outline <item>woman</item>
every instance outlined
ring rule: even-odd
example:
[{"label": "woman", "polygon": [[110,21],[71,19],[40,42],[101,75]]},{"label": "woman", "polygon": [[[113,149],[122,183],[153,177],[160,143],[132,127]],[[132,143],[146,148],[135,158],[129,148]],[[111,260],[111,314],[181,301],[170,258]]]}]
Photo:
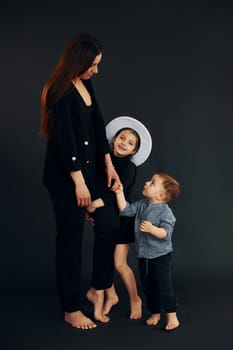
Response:
[{"label": "woman", "polygon": [[107,176],[106,180],[109,188],[113,182],[113,187],[118,187],[120,183],[118,175],[113,167],[109,151],[109,146],[106,136],[103,118],[94,93],[90,79],[93,75],[98,73],[98,66],[102,58],[102,46],[96,38],[86,33],[81,33],[66,47],[60,59],[51,76],[45,85],[42,94],[42,116],[40,134],[48,138],[44,171],[44,183],[50,193],[53,205],[57,227],[56,250],[56,272],[58,289],[65,321],[77,328],[87,329],[96,327],[95,323],[82,312],[80,293],[81,269],[82,237],[85,218],[85,209],[91,202],[91,198],[94,194],[94,178],[96,164],[105,168]]}]

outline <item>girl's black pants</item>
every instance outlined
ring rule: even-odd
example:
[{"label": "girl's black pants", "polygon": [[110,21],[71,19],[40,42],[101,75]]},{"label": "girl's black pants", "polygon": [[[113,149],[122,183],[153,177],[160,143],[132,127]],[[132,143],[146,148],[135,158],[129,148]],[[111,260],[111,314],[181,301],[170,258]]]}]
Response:
[{"label": "girl's black pants", "polygon": [[114,252],[118,233],[120,229],[120,220],[119,213],[118,209],[114,206],[97,208],[93,215],[94,221],[94,232],[95,236],[94,240],[93,263],[92,288],[93,287],[98,290],[106,289],[111,287],[113,283],[114,271]]}]

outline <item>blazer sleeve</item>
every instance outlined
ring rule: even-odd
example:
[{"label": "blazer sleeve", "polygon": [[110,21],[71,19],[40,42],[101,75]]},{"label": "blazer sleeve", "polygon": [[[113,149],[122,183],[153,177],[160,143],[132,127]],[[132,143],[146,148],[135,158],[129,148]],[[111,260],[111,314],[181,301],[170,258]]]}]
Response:
[{"label": "blazer sleeve", "polygon": [[74,135],[72,121],[72,96],[70,93],[68,96],[64,96],[56,105],[54,108],[54,112],[52,128],[52,134],[51,136],[54,142],[56,153],[58,160],[62,162],[67,172],[81,170],[82,166],[78,156],[77,148]]}]

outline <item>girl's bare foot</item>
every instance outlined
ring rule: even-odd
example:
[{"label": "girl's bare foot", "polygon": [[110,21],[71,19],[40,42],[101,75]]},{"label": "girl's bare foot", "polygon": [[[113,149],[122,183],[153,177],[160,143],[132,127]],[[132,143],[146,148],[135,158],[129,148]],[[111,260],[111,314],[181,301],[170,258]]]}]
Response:
[{"label": "girl's bare foot", "polygon": [[176,313],[167,313],[167,323],[165,327],[165,330],[169,331],[174,330],[179,327],[180,324],[177,318],[177,317]]},{"label": "girl's bare foot", "polygon": [[86,295],[88,300],[93,303],[94,307],[94,318],[99,321],[105,323],[109,322],[110,318],[103,313],[104,297],[104,291],[102,290],[95,290],[94,288],[90,288],[87,293]]},{"label": "girl's bare foot", "polygon": [[129,318],[133,320],[140,319],[142,316],[142,302],[140,297],[138,296],[137,300],[135,301],[130,301],[130,308],[131,310]]},{"label": "girl's bare foot", "polygon": [[160,320],[160,314],[153,314],[146,320],[146,324],[150,326],[156,326]]},{"label": "girl's bare foot", "polygon": [[72,313],[65,312],[64,315],[64,320],[72,326],[81,329],[91,329],[96,327],[96,325],[92,320],[87,317],[80,311],[70,312]]},{"label": "girl's bare foot", "polygon": [[107,295],[105,303],[104,302],[103,312],[105,315],[109,313],[112,307],[118,303],[119,301],[119,299],[116,293],[106,293]]}]

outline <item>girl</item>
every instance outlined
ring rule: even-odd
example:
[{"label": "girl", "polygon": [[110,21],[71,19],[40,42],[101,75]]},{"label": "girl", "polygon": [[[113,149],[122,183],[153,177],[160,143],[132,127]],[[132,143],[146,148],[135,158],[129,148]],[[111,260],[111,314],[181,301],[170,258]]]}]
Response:
[{"label": "girl", "polygon": [[[104,180],[96,185],[98,189],[97,198],[87,207],[87,211],[92,214],[94,221],[95,239],[94,248],[93,271],[92,286],[87,293],[87,297],[94,305],[94,318],[102,322],[109,322],[108,314],[112,306],[118,303],[118,297],[113,284],[114,264],[125,285],[129,295],[130,303],[130,319],[141,319],[142,309],[142,301],[138,294],[136,282],[134,274],[127,262],[127,258],[129,249],[129,244],[134,241],[133,226],[133,220],[128,218],[119,218],[119,215],[114,194],[106,189]],[[149,155],[151,148],[151,140],[150,135],[144,125],[135,119],[130,117],[117,117],[106,127],[107,136],[112,142],[112,161],[123,185],[126,198],[130,201],[130,197],[136,176],[136,165],[142,164]],[[112,137],[113,130],[118,132]],[[97,179],[102,179],[104,178],[98,175]],[[104,301],[104,290],[106,298]]]}]

